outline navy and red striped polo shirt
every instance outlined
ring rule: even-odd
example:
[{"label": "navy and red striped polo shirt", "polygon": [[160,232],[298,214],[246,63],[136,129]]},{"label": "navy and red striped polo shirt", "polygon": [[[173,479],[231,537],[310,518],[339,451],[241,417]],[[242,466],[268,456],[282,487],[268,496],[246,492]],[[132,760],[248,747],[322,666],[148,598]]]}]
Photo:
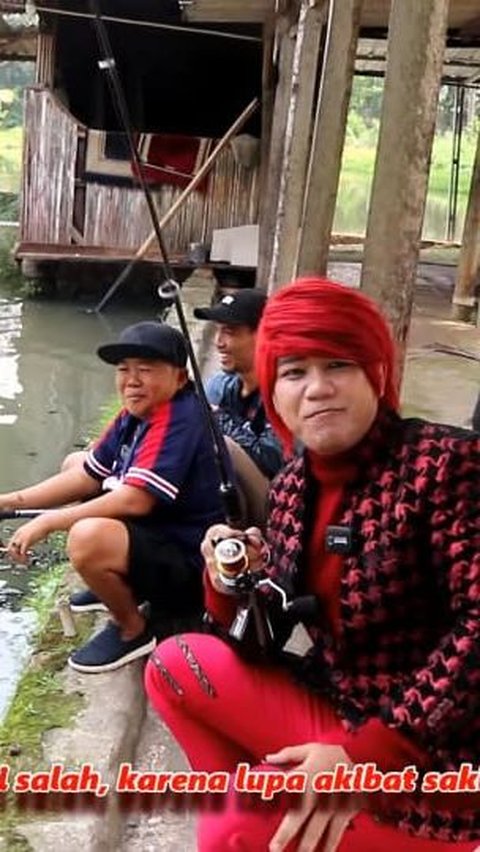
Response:
[{"label": "navy and red striped polo shirt", "polygon": [[134,521],[155,526],[175,544],[182,548],[187,557],[201,565],[199,547],[205,531],[210,525],[225,520],[220,497],[220,486],[213,449],[198,398],[190,383],[169,401],[160,405],[150,417],[145,419],[136,418],[123,408],[109,424],[87,455],[85,469],[89,475],[102,482],[104,489],[109,490],[120,484],[144,488],[158,500],[150,515]]}]

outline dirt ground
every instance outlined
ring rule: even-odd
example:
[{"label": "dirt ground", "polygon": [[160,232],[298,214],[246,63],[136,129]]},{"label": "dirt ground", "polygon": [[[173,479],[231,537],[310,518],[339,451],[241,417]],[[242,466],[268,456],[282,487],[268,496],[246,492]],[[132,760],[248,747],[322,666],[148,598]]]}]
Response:
[{"label": "dirt ground", "polygon": [[450,318],[450,289],[439,286],[420,286],[417,290],[415,308],[412,320],[402,394],[403,412],[465,427],[470,427],[473,409],[480,390],[480,327],[454,321]]},{"label": "dirt ground", "polygon": [[[456,269],[452,266],[433,264],[420,264],[418,274],[402,389],[402,413],[407,416],[416,416],[464,427],[470,427],[472,411],[480,389],[480,327],[451,320],[451,300]],[[337,262],[329,265],[329,275],[337,280],[356,285],[360,274],[360,264]]]}]

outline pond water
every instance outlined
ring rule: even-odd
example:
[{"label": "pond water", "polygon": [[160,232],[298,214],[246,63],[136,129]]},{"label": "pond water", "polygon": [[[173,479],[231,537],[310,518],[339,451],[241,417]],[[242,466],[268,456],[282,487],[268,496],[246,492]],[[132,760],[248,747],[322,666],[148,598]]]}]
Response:
[{"label": "pond water", "polygon": [[[55,472],[66,454],[81,445],[98,420],[102,406],[111,399],[114,391],[112,368],[102,363],[94,353],[98,345],[113,338],[125,324],[150,317],[147,307],[135,309],[112,308],[102,316],[88,314],[74,305],[60,302],[24,300],[14,295],[0,282],[0,448],[1,454],[0,491],[4,492],[39,480]],[[29,636],[34,624],[33,614],[21,605],[31,579],[40,569],[27,569],[0,562],[0,719],[13,692],[23,659],[28,655]],[[11,522],[3,522],[0,527],[0,538],[7,539]]]}]

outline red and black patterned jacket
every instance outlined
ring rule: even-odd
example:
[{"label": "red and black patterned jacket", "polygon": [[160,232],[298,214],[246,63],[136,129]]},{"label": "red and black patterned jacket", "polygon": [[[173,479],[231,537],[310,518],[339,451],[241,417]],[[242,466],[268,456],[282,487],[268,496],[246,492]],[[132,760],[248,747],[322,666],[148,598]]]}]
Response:
[{"label": "red and black patterned jacket", "polygon": [[[353,552],[343,559],[340,594],[340,637],[337,642],[321,624],[310,629],[314,644],[302,676],[309,686],[329,697],[351,731],[374,717],[409,737],[429,755],[432,769],[457,769],[462,762],[480,765],[480,437],[468,431],[417,420],[403,420],[391,412],[383,412],[360,447],[357,479],[347,487],[339,523],[353,530]],[[271,550],[271,574],[293,595],[304,592],[304,541],[309,529],[309,508],[313,503],[309,491],[313,486],[302,457],[293,459],[278,475],[271,486],[268,539]],[[456,815],[448,811],[432,813],[425,795],[421,802],[401,804],[389,816],[405,828],[442,839],[476,839],[480,837],[480,813],[471,807]]]}]

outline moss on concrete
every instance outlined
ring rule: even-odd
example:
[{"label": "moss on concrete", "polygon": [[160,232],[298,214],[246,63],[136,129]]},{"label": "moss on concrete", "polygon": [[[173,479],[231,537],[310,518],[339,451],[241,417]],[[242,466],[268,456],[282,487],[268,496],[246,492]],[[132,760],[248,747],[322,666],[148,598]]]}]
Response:
[{"label": "moss on concrete", "polygon": [[[10,768],[10,778],[23,769],[30,771],[44,768],[42,757],[42,743],[44,734],[53,728],[69,727],[83,705],[83,696],[78,693],[66,693],[62,685],[61,672],[71,651],[86,640],[92,629],[93,616],[84,616],[76,623],[78,634],[72,638],[65,638],[55,604],[60,596],[68,593],[71,577],[68,563],[64,562],[55,565],[37,579],[27,604],[37,612],[37,628],[33,641],[34,651],[28,667],[21,677],[15,695],[4,720],[0,725],[0,764],[7,764]],[[5,849],[21,852],[30,848],[28,842],[16,832],[16,825],[19,819],[25,820],[25,811],[17,811],[15,795],[7,793],[2,803],[0,793],[0,850]]]}]

